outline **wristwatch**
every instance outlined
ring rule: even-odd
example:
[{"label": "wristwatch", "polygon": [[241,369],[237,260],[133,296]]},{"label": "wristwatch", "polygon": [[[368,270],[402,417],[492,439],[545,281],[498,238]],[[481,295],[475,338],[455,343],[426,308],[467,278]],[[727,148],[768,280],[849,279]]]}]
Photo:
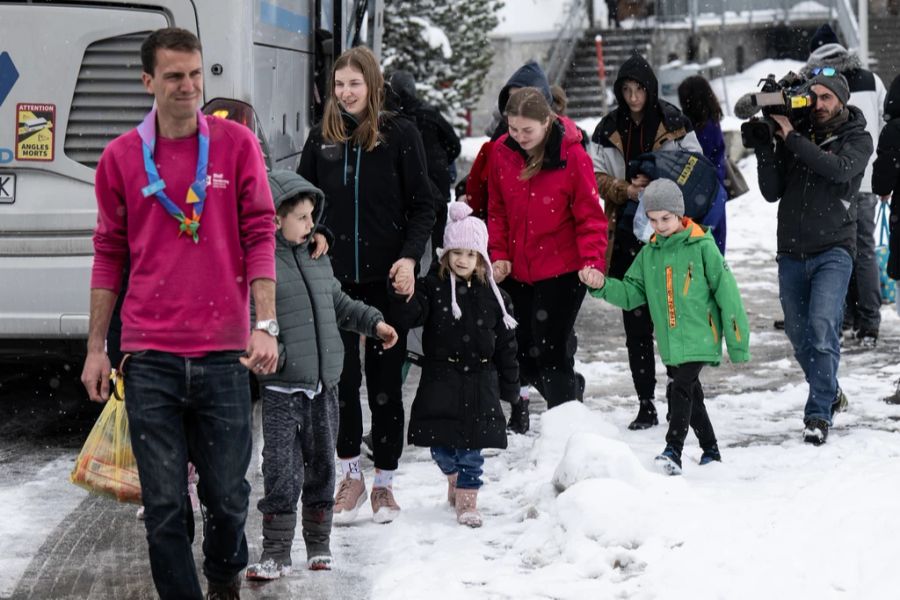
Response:
[{"label": "wristwatch", "polygon": [[255,329],[264,331],[273,337],[277,337],[280,331],[278,323],[275,319],[270,319],[266,320],[261,320],[256,322]]}]

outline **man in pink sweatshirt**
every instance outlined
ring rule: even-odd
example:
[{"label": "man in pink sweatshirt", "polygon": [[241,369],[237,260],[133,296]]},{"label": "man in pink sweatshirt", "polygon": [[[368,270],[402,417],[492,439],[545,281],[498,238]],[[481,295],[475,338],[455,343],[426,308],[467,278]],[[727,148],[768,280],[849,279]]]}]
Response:
[{"label": "man in pink sweatshirt", "polygon": [[[199,496],[206,509],[203,571],[208,581],[208,598],[239,598],[240,572],[247,564],[248,552],[244,531],[250,487],[245,477],[251,454],[249,368],[262,375],[274,372],[277,362],[274,268],[274,209],[259,144],[250,130],[239,124],[201,114],[203,71],[200,41],[189,31],[172,28],[154,31],[142,45],[143,84],[155,98],[155,108],[139,127],[113,140],[103,153],[96,172],[98,220],[95,232],[88,348],[82,379],[92,401],[108,400],[110,362],[103,346],[113,308],[122,285],[123,266],[130,261],[130,273],[122,311],[122,352],[129,354],[123,367],[132,445],[139,469],[152,576],[162,599],[203,597],[192,554],[193,516],[185,485],[188,460],[195,465],[200,477]],[[249,294],[252,290],[258,321],[251,333],[249,325]]]}]

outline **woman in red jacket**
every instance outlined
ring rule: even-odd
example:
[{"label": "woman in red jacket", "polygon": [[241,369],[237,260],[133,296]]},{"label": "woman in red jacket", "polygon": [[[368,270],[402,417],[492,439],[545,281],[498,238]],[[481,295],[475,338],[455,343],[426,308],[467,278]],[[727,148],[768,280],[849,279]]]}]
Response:
[{"label": "woman in red jacket", "polygon": [[572,343],[574,324],[586,291],[583,280],[593,270],[603,270],[607,241],[606,233],[607,223],[599,198],[590,157],[581,145],[581,132],[571,120],[554,114],[542,93],[535,88],[526,87],[512,93],[506,106],[509,133],[497,139],[490,158],[488,223],[490,252],[495,277],[511,295],[519,324],[517,331],[522,397],[514,407],[511,422],[524,416],[527,429],[527,397],[524,392],[528,383],[535,386],[551,408],[578,396]]}]

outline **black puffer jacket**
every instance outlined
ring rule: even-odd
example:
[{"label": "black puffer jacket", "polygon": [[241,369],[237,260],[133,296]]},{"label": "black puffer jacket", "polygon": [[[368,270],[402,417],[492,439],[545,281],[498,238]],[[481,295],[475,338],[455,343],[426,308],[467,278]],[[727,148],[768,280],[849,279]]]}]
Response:
[{"label": "black puffer jacket", "polygon": [[[306,141],[297,172],[324,191],[327,201],[322,223],[334,234],[334,243],[330,252],[336,277],[342,282],[368,283],[383,280],[393,263],[400,258],[410,258],[418,262],[430,237],[435,217],[433,191],[427,176],[427,168],[421,138],[414,124],[407,119],[384,114],[381,118],[381,140],[372,152],[367,152],[349,142],[340,145],[323,140],[321,123],[314,127]],[[352,116],[344,114],[345,125],[349,133],[358,125]]]},{"label": "black puffer jacket", "polygon": [[883,196],[893,194],[891,202],[890,238],[889,245],[890,249],[887,270],[888,276],[894,279],[900,279],[900,233],[898,233],[898,220],[900,220],[900,74],[892,83],[885,101],[884,112],[887,123],[882,130],[878,141],[877,154],[873,169],[872,184],[873,193]]},{"label": "black puffer jacket", "polygon": [[[490,287],[473,279],[470,284],[457,280],[457,299],[462,315],[458,320],[454,318],[451,309],[451,281],[433,273],[417,280],[414,298],[408,304],[404,298],[395,296],[391,307],[392,323],[403,329],[424,326],[422,339],[425,362],[418,390],[412,406],[408,431],[408,443],[420,446],[446,446],[456,448],[506,448],[505,419],[498,400],[515,401],[519,393],[517,353],[515,330],[506,328],[500,307]],[[512,309],[508,296],[502,293],[510,314]]]},{"label": "black puffer jacket", "polygon": [[865,120],[860,109],[848,105],[849,119],[837,128],[834,133],[817,144],[810,139],[810,134],[802,135],[795,130],[783,141],[778,137],[774,147],[757,148],[758,177],[762,194],[770,202],[780,202],[778,210],[777,239],[778,253],[803,258],[823,252],[835,247],[844,247],[851,255],[855,255],[856,223],[856,196],[869,158],[873,151],[872,139],[865,129]]}]

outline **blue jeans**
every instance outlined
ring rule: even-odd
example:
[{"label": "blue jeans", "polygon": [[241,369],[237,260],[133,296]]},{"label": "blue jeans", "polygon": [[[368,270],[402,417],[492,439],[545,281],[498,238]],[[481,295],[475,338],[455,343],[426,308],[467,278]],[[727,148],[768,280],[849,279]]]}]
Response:
[{"label": "blue jeans", "polygon": [[205,508],[203,552],[205,557],[202,571],[210,582],[223,583],[232,581],[248,563],[248,550],[244,529],[248,510],[250,486],[245,477],[251,456],[251,414],[248,372],[238,361],[241,351],[215,352],[199,358],[187,358],[157,351],[145,351],[134,354],[125,365],[126,404],[133,449],[139,470],[152,575],[160,598],[203,598],[191,548],[194,531],[194,521],[186,485],[188,460],[195,465],[199,475],[198,494]]},{"label": "blue jeans", "polygon": [[803,371],[810,389],[803,419],[822,419],[831,425],[831,406],[835,399],[838,386],[837,375],[840,359],[840,341],[845,297],[854,262],[849,253],[842,248],[834,248],[802,260],[784,255],[778,257],[778,266],[780,297],[785,319],[785,330],[794,350],[795,356]]},{"label": "blue jeans", "polygon": [[448,476],[458,472],[457,488],[464,489],[479,489],[483,483],[481,479],[484,460],[480,449],[460,449],[445,447],[431,447],[431,455],[443,473]]}]

